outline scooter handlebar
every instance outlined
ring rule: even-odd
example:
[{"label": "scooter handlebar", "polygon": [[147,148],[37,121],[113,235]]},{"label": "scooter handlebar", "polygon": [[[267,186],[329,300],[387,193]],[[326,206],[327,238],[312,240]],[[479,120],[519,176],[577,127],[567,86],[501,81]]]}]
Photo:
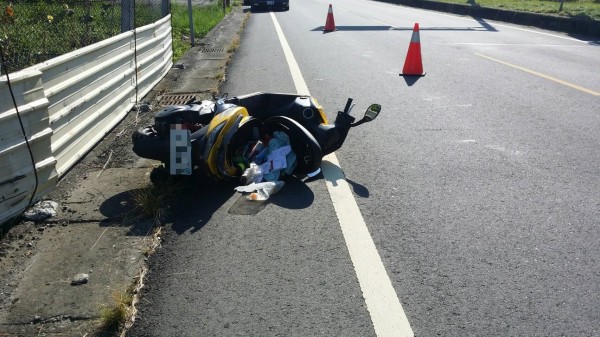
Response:
[{"label": "scooter handlebar", "polygon": [[353,103],[353,99],[352,98],[348,98],[346,105],[344,109],[344,113],[348,113],[347,114],[350,112],[352,101]]}]

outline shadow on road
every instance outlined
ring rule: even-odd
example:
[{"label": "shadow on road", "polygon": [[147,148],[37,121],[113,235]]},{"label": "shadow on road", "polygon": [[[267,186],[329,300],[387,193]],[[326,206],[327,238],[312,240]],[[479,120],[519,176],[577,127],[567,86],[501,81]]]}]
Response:
[{"label": "shadow on road", "polygon": [[188,188],[186,192],[180,195],[175,205],[171,208],[169,220],[172,221],[172,230],[178,234],[189,232],[193,233],[201,229],[224,204],[233,197],[237,198],[233,194],[238,194],[237,200],[227,212],[231,214],[242,215],[254,215],[261,211],[270,204],[289,209],[303,209],[311,206],[315,198],[314,194],[305,182],[295,177],[286,177],[283,189],[265,201],[259,201],[247,200],[248,193],[241,194],[233,189],[240,184],[233,182],[205,184],[196,185],[197,187]]},{"label": "shadow on road", "polygon": [[199,184],[188,188],[186,192],[181,194],[178,198],[176,203],[171,210],[171,216],[173,221],[172,228],[178,235],[188,231],[195,232],[199,230],[212,218],[213,214],[225,204],[235,193],[234,188],[236,184],[229,183]]},{"label": "shadow on road", "polygon": [[353,192],[358,196],[364,198],[368,198],[370,194],[369,195],[369,190],[363,185],[353,181],[349,179],[345,179],[352,188]]},{"label": "shadow on road", "polygon": [[[336,31],[412,31],[414,27],[401,27],[387,26],[383,25],[381,26],[336,26]],[[418,30],[423,31],[494,31],[498,31],[490,25],[485,22],[485,26],[481,27],[428,27],[424,28],[422,27]],[[325,26],[320,26],[310,30],[313,31],[323,32]]]}]

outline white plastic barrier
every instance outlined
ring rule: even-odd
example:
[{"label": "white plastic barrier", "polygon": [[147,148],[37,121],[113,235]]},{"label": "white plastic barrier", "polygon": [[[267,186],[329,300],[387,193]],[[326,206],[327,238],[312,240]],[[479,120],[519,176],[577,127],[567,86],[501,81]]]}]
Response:
[{"label": "white plastic barrier", "polygon": [[172,38],[170,20],[162,20],[153,25],[148,25],[136,31],[137,37],[137,74],[138,96],[140,98],[146,95],[152,88],[158,84],[172,66]]},{"label": "white plastic barrier", "polygon": [[[43,92],[42,72],[30,69],[9,75],[17,107],[16,110],[8,84],[6,76],[0,77],[0,223],[7,219],[16,215],[27,207],[33,194],[42,195],[48,192],[56,185],[57,175],[54,169],[56,161],[51,152],[51,141],[52,131],[49,126],[48,109],[48,101]],[[22,135],[24,128],[26,137]]]},{"label": "white plastic barrier", "polygon": [[34,173],[30,152],[22,132],[5,76],[0,77],[0,224],[23,211],[29,204],[30,199],[38,200],[54,188],[58,180],[124,118],[138,100],[145,95],[165,76],[172,64],[172,47],[170,15],[152,24],[138,29],[134,32],[127,32],[9,75],[11,84],[36,168]]}]

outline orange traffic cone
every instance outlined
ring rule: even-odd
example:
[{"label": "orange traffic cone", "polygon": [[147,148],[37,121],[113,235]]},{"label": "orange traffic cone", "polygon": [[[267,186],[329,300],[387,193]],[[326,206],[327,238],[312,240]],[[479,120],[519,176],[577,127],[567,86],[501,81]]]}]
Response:
[{"label": "orange traffic cone", "polygon": [[325,26],[323,30],[325,32],[329,32],[334,31],[336,30],[335,25],[333,14],[332,6],[333,5],[329,4],[328,14],[327,15],[326,22]]},{"label": "orange traffic cone", "polygon": [[419,24],[415,23],[412,36],[409,47],[403,70],[400,76],[424,76],[423,68],[422,63],[420,43],[419,30]]}]

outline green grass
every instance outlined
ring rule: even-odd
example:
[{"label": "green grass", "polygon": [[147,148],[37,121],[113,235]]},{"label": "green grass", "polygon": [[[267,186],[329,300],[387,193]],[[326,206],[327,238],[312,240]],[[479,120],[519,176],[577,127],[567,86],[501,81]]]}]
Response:
[{"label": "green grass", "polygon": [[[111,2],[91,1],[86,2],[67,0],[60,1],[24,0],[0,0],[0,41],[11,72],[30,66],[111,37],[120,34],[121,6]],[[171,3],[172,17],[174,60],[178,59],[190,46],[190,35],[188,9],[186,5]],[[202,6],[193,6],[194,29],[196,41],[204,37],[232,8],[227,6],[224,13],[222,3],[218,2],[214,5]],[[160,19],[160,7],[140,4],[136,9],[135,26],[139,27]]]},{"label": "green grass", "polygon": [[[172,3],[171,9],[172,17],[173,49],[173,63],[181,57],[185,51],[191,47],[190,30],[188,10],[188,6]],[[201,38],[205,37],[210,30],[216,26],[231,9],[231,7],[226,7],[226,13],[224,13],[222,4],[217,4],[208,6],[192,6],[192,13],[194,24],[194,29],[195,41],[198,42]]]},{"label": "green grass", "polygon": [[[121,6],[113,1],[35,0],[0,0],[0,41],[10,71],[15,71],[33,65],[114,36],[121,33]],[[135,26],[140,27],[159,20],[162,13],[160,6],[145,4],[136,5]]]},{"label": "green grass", "polygon": [[492,8],[521,11],[562,16],[568,17],[597,20],[600,20],[600,0],[565,0],[560,11],[561,6],[560,1],[548,0],[436,0],[442,2],[478,6]]}]

